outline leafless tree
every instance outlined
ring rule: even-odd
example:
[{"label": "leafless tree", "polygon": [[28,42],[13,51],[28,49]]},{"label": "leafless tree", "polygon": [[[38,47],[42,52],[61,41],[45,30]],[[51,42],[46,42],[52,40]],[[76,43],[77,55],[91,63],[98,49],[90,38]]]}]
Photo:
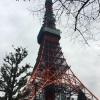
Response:
[{"label": "leafless tree", "polygon": [[[55,6],[57,3],[56,10],[57,8],[56,15],[59,19],[63,14],[66,16],[67,19],[69,16],[70,21],[72,18],[73,20],[71,24],[73,24],[73,27],[74,31],[78,31],[79,33],[79,35],[81,35],[85,42],[86,44],[87,42],[87,40],[90,36],[90,34],[86,32],[88,31],[91,24],[95,21],[99,19],[100,15],[100,0],[55,0],[54,2]],[[92,34],[91,35],[92,37]]]},{"label": "leafless tree", "polygon": [[[66,19],[67,21],[64,23],[67,24],[70,19],[71,23],[70,21],[72,27],[75,33],[76,32],[77,32],[77,36],[75,37],[77,37],[81,36],[85,42],[87,44],[88,39],[93,38],[92,36],[94,35],[90,34],[89,34],[88,30],[89,30],[90,25],[95,21],[99,19],[100,15],[100,0],[53,0],[54,9],[55,15],[57,21],[62,18]],[[33,9],[34,14],[36,12],[40,12],[44,11],[44,4],[43,7],[39,8],[38,6],[38,10],[34,11]],[[35,0],[34,1],[35,1],[44,2],[43,0]],[[26,0],[23,1],[27,1],[29,0]],[[33,0],[30,0],[29,1],[33,1]],[[19,1],[21,0],[16,0]]]}]

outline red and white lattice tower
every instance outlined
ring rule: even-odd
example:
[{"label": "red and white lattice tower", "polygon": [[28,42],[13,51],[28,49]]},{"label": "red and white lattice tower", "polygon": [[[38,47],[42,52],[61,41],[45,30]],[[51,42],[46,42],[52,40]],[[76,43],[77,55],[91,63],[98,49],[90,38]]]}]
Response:
[{"label": "red and white lattice tower", "polygon": [[55,19],[53,14],[52,3],[53,5],[52,0],[46,0],[45,4],[46,12],[45,12],[43,24],[38,36],[38,43],[40,44],[40,48],[38,54],[37,60],[30,78],[26,86],[23,91],[21,100],[100,100],[90,92],[75,75],[70,68],[67,63],[65,58],[64,57],[59,43],[60,37],[60,30],[56,29],[55,23]]}]

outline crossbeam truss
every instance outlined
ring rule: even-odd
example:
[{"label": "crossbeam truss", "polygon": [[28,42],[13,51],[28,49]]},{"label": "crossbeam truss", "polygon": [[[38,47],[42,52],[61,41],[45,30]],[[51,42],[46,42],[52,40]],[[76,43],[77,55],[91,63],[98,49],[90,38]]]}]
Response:
[{"label": "crossbeam truss", "polygon": [[61,86],[65,88],[68,88],[67,90],[67,93],[69,88],[70,91],[71,95],[75,95],[77,96],[80,90],[84,93],[87,99],[88,100],[100,100],[97,97],[92,94],[93,93],[89,91],[75,75],[72,71],[70,67],[68,65],[64,57],[60,46],[59,41],[56,37],[56,39],[49,36],[45,36],[44,39],[45,40],[41,43],[39,51],[37,60],[34,68],[33,71],[32,75],[23,91],[23,93],[24,99],[20,99],[23,100],[25,100],[26,97],[26,100],[35,100],[37,94],[42,93],[45,87],[52,85],[56,87],[57,86]]}]

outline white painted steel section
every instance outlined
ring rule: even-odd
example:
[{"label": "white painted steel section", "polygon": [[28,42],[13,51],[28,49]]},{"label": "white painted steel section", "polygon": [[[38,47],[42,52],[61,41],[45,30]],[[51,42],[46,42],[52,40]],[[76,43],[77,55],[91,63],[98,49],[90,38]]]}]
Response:
[{"label": "white painted steel section", "polygon": [[44,31],[51,32],[49,33],[54,34],[60,36],[61,32],[59,29],[53,29],[48,27],[44,27],[43,30]]}]

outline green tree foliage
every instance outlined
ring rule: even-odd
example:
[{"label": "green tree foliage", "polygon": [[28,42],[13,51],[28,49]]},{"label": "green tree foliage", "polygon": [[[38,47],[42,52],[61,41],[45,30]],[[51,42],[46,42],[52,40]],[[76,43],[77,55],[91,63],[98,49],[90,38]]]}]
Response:
[{"label": "green tree foliage", "polygon": [[27,64],[24,66],[20,66],[21,62],[25,59],[28,54],[28,53],[25,48],[21,48],[22,47],[18,48],[14,48],[15,53],[12,53],[12,52],[7,55],[4,60],[4,62],[0,69],[0,92],[3,92],[5,95],[4,96],[0,98],[0,100],[2,99],[3,100],[17,100],[19,99],[19,95],[21,91],[22,87],[24,87],[27,81],[27,78],[30,74],[31,73],[27,70],[32,67],[31,66]]},{"label": "green tree foliage", "polygon": [[78,95],[78,99],[76,100],[87,100],[87,99],[84,93],[80,90]]}]

